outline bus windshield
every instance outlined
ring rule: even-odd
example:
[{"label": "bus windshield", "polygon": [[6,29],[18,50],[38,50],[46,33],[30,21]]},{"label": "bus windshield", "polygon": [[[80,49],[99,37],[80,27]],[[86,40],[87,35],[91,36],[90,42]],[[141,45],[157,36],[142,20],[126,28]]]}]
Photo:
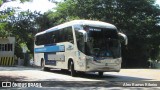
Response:
[{"label": "bus windshield", "polygon": [[92,56],[96,58],[104,58],[108,57],[115,58],[119,58],[121,53],[120,52],[120,42],[118,38],[118,34],[116,29],[100,28],[93,27],[87,26],[83,28],[87,31],[88,37],[88,39],[85,46],[85,53],[90,56]]}]

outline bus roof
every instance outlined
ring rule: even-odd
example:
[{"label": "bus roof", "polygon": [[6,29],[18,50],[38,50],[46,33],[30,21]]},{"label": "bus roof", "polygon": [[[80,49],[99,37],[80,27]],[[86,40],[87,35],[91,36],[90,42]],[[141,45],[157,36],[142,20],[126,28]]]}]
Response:
[{"label": "bus roof", "polygon": [[36,36],[39,35],[50,32],[55,31],[59,29],[64,28],[69,26],[80,25],[86,25],[90,26],[99,27],[108,28],[115,29],[117,28],[113,25],[112,24],[100,21],[86,20],[72,20],[74,21],[67,22],[56,26],[48,29],[44,31],[37,33]]}]

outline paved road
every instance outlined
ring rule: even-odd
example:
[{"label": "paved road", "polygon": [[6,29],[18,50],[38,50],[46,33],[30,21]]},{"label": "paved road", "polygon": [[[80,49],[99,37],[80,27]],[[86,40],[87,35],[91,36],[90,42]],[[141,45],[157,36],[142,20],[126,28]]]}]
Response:
[{"label": "paved road", "polygon": [[[126,81],[132,82],[145,81],[143,82],[154,81],[160,81],[160,69],[122,69],[119,73],[115,72],[106,72],[103,77],[99,77],[98,74],[94,73],[87,73],[83,74],[79,73],[80,74],[76,77],[71,77],[69,72],[62,72],[61,70],[53,69],[52,70],[48,72],[43,71],[42,72],[40,68],[26,67],[0,67],[0,81],[65,81],[71,84],[75,82],[70,82],[68,81],[73,81],[83,83],[82,85],[88,84],[89,81],[98,82],[104,81],[107,85],[110,85],[110,83],[121,82],[128,82]],[[92,87],[92,89],[104,89],[104,87],[95,87],[91,85]],[[63,88],[51,87],[48,89],[59,89],[63,90]],[[122,87],[114,87],[115,90],[117,88],[117,89],[122,88],[128,90],[127,88]],[[155,87],[154,87],[151,89],[159,90],[159,88]],[[142,90],[141,89],[141,87],[136,87],[136,89]],[[64,89],[72,89],[68,87]],[[129,88],[134,90],[135,88],[134,86],[133,88]],[[81,89],[83,88],[78,87],[77,89]],[[113,89],[112,87],[109,87],[109,89]],[[150,90],[147,88],[145,88],[145,90]],[[88,89],[85,87],[84,87],[83,89]],[[144,87],[142,88],[143,90],[144,88]],[[64,84],[66,83],[61,83]]]}]

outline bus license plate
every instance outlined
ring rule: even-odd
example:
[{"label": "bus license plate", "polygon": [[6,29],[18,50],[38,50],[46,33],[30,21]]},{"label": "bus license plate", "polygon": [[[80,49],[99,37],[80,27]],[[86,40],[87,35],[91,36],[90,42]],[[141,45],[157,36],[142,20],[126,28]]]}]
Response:
[{"label": "bus license plate", "polygon": [[112,60],[107,60],[106,64],[107,63],[114,63],[116,61]]},{"label": "bus license plate", "polygon": [[106,66],[111,65],[115,65],[115,61],[113,60],[108,60],[105,65]]}]

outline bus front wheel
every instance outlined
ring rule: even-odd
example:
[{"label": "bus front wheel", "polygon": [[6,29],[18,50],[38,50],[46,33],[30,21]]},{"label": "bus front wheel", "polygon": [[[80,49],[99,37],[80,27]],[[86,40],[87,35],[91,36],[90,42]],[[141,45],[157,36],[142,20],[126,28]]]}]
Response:
[{"label": "bus front wheel", "polygon": [[70,64],[70,68],[71,76],[74,77],[76,76],[76,71],[74,69],[74,64],[71,60]]}]

